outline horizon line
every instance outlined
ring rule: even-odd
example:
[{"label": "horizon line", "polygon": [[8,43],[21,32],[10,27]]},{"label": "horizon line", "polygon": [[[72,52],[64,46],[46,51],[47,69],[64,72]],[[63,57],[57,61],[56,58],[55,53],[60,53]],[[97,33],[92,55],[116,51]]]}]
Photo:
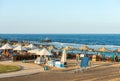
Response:
[{"label": "horizon line", "polygon": [[1,34],[120,34],[120,33],[0,33]]}]

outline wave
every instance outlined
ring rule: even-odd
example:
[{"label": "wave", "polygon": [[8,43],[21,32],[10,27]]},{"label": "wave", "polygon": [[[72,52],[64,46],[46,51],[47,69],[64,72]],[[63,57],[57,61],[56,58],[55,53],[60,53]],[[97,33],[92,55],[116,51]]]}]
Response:
[{"label": "wave", "polygon": [[88,46],[90,48],[97,49],[101,47],[104,47],[110,50],[115,50],[119,48],[120,48],[120,46],[114,45],[93,45],[79,44],[73,43],[69,43],[55,42],[51,42],[53,43],[49,43],[49,45],[53,45],[57,47],[63,47],[68,46],[76,48],[78,48],[84,45]]}]

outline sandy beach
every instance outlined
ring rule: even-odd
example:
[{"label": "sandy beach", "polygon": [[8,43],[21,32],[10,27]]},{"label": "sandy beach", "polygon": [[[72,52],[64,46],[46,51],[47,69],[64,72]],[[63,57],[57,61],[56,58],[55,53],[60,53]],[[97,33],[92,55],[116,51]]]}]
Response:
[{"label": "sandy beach", "polygon": [[93,64],[98,64],[101,66],[94,67],[87,70],[83,73],[79,72],[78,73],[74,73],[74,71],[73,70],[65,71],[55,71],[41,72],[36,74],[24,76],[11,78],[4,78],[0,79],[0,81],[27,81],[25,80],[30,81],[120,81],[120,65],[119,63],[111,62],[96,62]]}]

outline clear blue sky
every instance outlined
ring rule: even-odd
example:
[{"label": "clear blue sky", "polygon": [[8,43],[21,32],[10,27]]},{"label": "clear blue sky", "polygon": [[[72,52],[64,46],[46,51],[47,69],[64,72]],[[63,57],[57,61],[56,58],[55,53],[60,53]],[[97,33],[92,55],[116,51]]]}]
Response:
[{"label": "clear blue sky", "polygon": [[43,33],[87,33],[120,33],[120,0],[0,0],[0,33]]}]

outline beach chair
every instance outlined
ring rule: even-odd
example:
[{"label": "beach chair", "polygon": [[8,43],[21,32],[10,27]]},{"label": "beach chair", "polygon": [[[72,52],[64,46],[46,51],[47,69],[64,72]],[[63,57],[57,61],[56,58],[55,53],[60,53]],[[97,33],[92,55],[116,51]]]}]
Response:
[{"label": "beach chair", "polygon": [[79,65],[79,69],[78,67],[76,68],[75,73],[80,72],[78,71],[83,72],[89,68],[87,67],[92,65],[89,63],[89,58],[87,57],[83,57],[81,60],[80,64]]},{"label": "beach chair", "polygon": [[89,58],[87,57],[83,57],[85,58],[82,58],[80,65],[80,71],[83,72],[86,70],[87,70],[87,68],[89,64]]}]

